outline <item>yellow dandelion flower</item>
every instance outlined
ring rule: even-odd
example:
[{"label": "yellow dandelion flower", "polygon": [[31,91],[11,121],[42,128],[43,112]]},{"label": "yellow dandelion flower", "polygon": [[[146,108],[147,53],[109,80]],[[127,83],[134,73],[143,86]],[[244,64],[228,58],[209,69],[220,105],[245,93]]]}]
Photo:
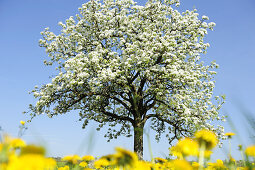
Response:
[{"label": "yellow dandelion flower", "polygon": [[232,163],[234,163],[235,165],[236,161],[230,154],[229,162]]},{"label": "yellow dandelion flower", "polygon": [[193,170],[198,170],[200,166],[201,165],[197,162],[192,162],[192,164]]},{"label": "yellow dandelion flower", "polygon": [[20,155],[30,154],[34,154],[45,155],[45,149],[43,147],[34,145],[28,145],[26,146],[21,148],[21,152]]},{"label": "yellow dandelion flower", "polygon": [[42,155],[36,154],[25,154],[27,155],[22,155],[22,156],[11,159],[10,160],[7,166],[7,169],[5,170],[17,170],[21,169],[30,170],[40,170],[45,169],[50,170],[54,170],[56,166],[56,162],[55,160],[50,158],[46,158]]},{"label": "yellow dandelion flower", "polygon": [[19,148],[27,146],[26,145],[25,141],[21,140],[23,139],[17,138],[13,138],[10,142],[10,146],[13,148]]},{"label": "yellow dandelion flower", "polygon": [[89,164],[88,163],[83,161],[81,162],[80,162],[79,166],[84,167],[85,167]]},{"label": "yellow dandelion flower", "polygon": [[227,169],[222,160],[218,159],[217,159],[216,163],[210,163],[209,161],[208,165],[208,169]]},{"label": "yellow dandelion flower", "polygon": [[63,167],[59,167],[58,170],[69,170],[69,166],[67,165]]},{"label": "yellow dandelion flower", "polygon": [[211,155],[213,152],[209,150],[205,150],[204,153],[204,157],[208,159],[212,156]]},{"label": "yellow dandelion flower", "polygon": [[114,158],[113,160],[115,165],[119,166],[128,167],[134,167],[135,165],[138,161],[138,155],[137,157],[136,153],[126,150],[122,148],[117,147],[116,149],[115,147],[116,153],[114,154]]},{"label": "yellow dandelion flower", "polygon": [[25,121],[22,121],[21,119],[20,123],[21,125],[25,125]]},{"label": "yellow dandelion flower", "polygon": [[192,165],[191,167],[190,163],[185,160],[182,160],[177,159],[173,160],[167,163],[166,167],[167,169],[182,170],[192,170]]},{"label": "yellow dandelion flower", "polygon": [[134,169],[133,167],[132,169],[137,170],[151,170],[152,169],[152,165],[148,162],[142,161],[138,161]]},{"label": "yellow dandelion flower", "polygon": [[92,156],[90,155],[86,155],[82,157],[82,160],[87,161],[91,161],[96,159]]},{"label": "yellow dandelion flower", "polygon": [[98,160],[97,159],[94,163],[94,166],[96,169],[100,169],[106,167],[110,165],[110,163],[107,159],[102,158]]},{"label": "yellow dandelion flower", "polygon": [[176,146],[179,147],[183,155],[186,156],[193,155],[193,156],[197,155],[197,154],[199,150],[199,146],[197,142],[189,138],[186,138],[179,140]]},{"label": "yellow dandelion flower", "polygon": [[200,146],[204,143],[207,150],[208,148],[209,150],[213,148],[217,145],[218,141],[217,136],[216,137],[215,133],[212,132],[208,130],[203,129],[205,130],[201,130],[195,133],[195,135],[194,135],[196,140],[197,140]]},{"label": "yellow dandelion flower", "polygon": [[162,164],[166,162],[167,162],[167,160],[159,157],[154,158],[154,160],[156,161],[154,162]]},{"label": "yellow dandelion flower", "polygon": [[178,157],[178,158],[182,159],[183,157],[190,156],[197,156],[199,151],[199,147],[198,143],[194,140],[190,138],[184,138],[180,140],[179,140],[177,144],[176,145],[176,146],[171,147],[170,150],[171,154]]},{"label": "yellow dandelion flower", "polygon": [[80,159],[81,161],[81,157],[77,155],[68,155],[63,158],[61,159],[68,162],[72,164],[77,164]]},{"label": "yellow dandelion flower", "polygon": [[175,156],[179,159],[183,159],[183,154],[181,148],[180,148],[177,146],[172,146],[170,149],[169,147],[170,155]]},{"label": "yellow dandelion flower", "polygon": [[245,149],[245,153],[248,157],[249,156],[255,157],[255,145],[253,145],[248,147]]},{"label": "yellow dandelion flower", "polygon": [[236,134],[231,132],[226,132],[228,133],[225,133],[225,137],[226,135],[230,140],[232,137],[233,136]]},{"label": "yellow dandelion flower", "polygon": [[100,158],[107,159],[109,161],[114,161],[112,160],[116,157],[115,156],[114,154],[110,154],[103,156]]},{"label": "yellow dandelion flower", "polygon": [[0,163],[0,169],[2,170],[6,170],[7,169],[7,165],[9,164],[5,163]]},{"label": "yellow dandelion flower", "polygon": [[159,170],[166,169],[165,165],[167,162],[163,164],[157,163],[151,164],[152,169],[151,167],[151,169],[155,170]]}]

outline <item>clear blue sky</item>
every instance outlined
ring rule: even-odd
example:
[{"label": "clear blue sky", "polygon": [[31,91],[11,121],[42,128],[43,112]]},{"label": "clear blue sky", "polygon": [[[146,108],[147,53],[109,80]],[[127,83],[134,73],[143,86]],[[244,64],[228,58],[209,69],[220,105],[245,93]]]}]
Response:
[{"label": "clear blue sky", "polygon": [[[35,86],[50,82],[49,75],[50,77],[55,69],[43,65],[43,60],[48,58],[43,48],[38,47],[38,41],[41,37],[40,33],[46,27],[50,27],[51,31],[56,33],[60,31],[60,27],[56,24],[78,13],[78,7],[88,1],[80,0],[0,0],[0,56],[1,60],[0,65],[0,126],[8,133],[17,137],[19,122],[21,120],[26,120],[30,117],[21,113],[28,109],[28,105],[36,102],[32,95],[27,93]],[[252,129],[247,124],[242,114],[245,110],[251,112],[255,118],[255,89],[255,34],[254,30],[255,26],[255,1],[253,0],[181,0],[180,10],[192,9],[196,7],[200,16],[205,15],[209,16],[210,20],[216,23],[215,31],[210,31],[206,39],[211,45],[205,58],[208,61],[216,60],[220,67],[217,71],[215,94],[226,94],[227,98],[226,103],[221,111],[222,114],[229,114],[235,126],[242,141],[241,142],[246,145],[251,144],[251,139],[247,131]],[[81,129],[82,123],[78,121],[79,117],[75,111],[70,113],[50,119],[44,115],[36,117],[30,124],[27,124],[28,129],[23,137],[28,143],[37,143],[42,144],[47,147],[49,156],[61,156],[69,154],[91,154],[95,156],[100,156],[113,152],[115,146],[120,146],[132,149],[133,145],[132,138],[126,138],[122,137],[109,143],[103,137],[105,131],[95,132],[95,124],[91,124],[86,130]],[[168,143],[164,137],[159,144],[154,141],[154,134],[147,128],[152,146],[153,155],[164,157],[168,154]],[[235,135],[233,142],[233,156],[239,159],[239,154],[236,150],[237,146],[240,142]],[[224,158],[225,156],[221,149],[217,151],[212,158]],[[149,159],[149,152],[146,135],[145,138],[145,158]],[[224,124],[226,131],[232,131],[228,123]],[[145,0],[139,2],[139,4],[144,4]],[[223,147],[228,147],[225,141]]]}]

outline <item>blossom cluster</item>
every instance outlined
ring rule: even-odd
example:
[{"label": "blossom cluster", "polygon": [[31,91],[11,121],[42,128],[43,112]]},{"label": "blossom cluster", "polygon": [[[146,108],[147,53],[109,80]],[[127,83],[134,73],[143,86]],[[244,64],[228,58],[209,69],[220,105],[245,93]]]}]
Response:
[{"label": "blossom cluster", "polygon": [[[56,35],[47,28],[41,33],[43,37],[40,41],[40,46],[44,48],[50,59],[44,64],[57,66],[57,73],[50,83],[35,88],[32,92],[37,101],[35,105],[30,105],[30,112],[32,117],[41,114],[46,114],[50,117],[68,112],[72,110],[78,110],[81,118],[84,122],[84,129],[91,119],[98,122],[100,128],[107,124],[110,128],[106,136],[110,139],[115,138],[121,134],[129,136],[134,123],[143,124],[146,120],[151,119],[151,128],[157,132],[156,139],[159,139],[162,132],[168,131],[167,134],[176,133],[172,136],[166,135],[170,142],[183,136],[190,135],[200,127],[216,131],[219,137],[223,136],[223,126],[214,127],[211,122],[215,120],[225,120],[219,114],[219,110],[224,102],[221,97],[216,96],[214,101],[213,91],[215,84],[213,80],[215,73],[214,69],[219,66],[214,62],[207,65],[199,61],[210,45],[204,39],[209,30],[213,29],[215,23],[206,21],[210,18],[206,16],[200,17],[196,10],[187,10],[181,14],[173,5],[179,6],[179,0],[148,0],[144,6],[137,5],[133,0],[91,0],[79,7],[79,14],[59,23],[62,29],[60,34]],[[116,124],[120,124],[122,128],[112,130]]]}]

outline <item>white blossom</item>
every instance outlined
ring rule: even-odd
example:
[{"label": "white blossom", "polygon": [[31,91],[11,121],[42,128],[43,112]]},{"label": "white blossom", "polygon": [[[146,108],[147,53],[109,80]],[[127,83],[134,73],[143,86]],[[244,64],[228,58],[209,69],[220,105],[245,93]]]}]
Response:
[{"label": "white blossom", "polygon": [[[216,23],[207,23],[208,17],[203,15],[201,20],[195,10],[187,11],[181,14],[172,5],[179,5],[179,0],[148,0],[145,6],[139,6],[132,0],[92,0],[79,7],[80,14],[75,17],[71,17],[63,23],[59,22],[62,34],[56,35],[47,28],[41,33],[43,37],[39,42],[40,46],[44,47],[49,57],[45,64],[49,65],[56,64],[59,72],[52,80],[52,82],[39,88],[35,88],[32,92],[38,100],[35,106],[30,106],[32,116],[45,113],[49,116],[66,113],[72,110],[79,110],[85,127],[91,119],[99,123],[99,130],[107,123],[111,128],[120,123],[122,128],[114,132],[110,129],[106,136],[110,138],[122,134],[130,136],[132,126],[143,126],[148,119],[152,119],[151,128],[158,132],[157,139],[166,128],[172,136],[168,135],[170,141],[181,137],[181,134],[190,135],[199,128],[203,127],[214,129],[208,122],[219,118],[218,110],[224,101],[220,96],[214,100],[213,91],[215,84],[213,80],[214,70],[218,65],[214,62],[209,65],[205,65],[201,61],[201,53],[205,53],[210,44],[205,42],[204,37]],[[223,135],[221,127],[218,134]]]}]

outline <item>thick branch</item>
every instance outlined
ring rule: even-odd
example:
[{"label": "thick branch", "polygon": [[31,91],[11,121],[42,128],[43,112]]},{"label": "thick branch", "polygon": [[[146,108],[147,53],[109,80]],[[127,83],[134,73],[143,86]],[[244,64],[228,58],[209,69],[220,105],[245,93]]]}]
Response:
[{"label": "thick branch", "polygon": [[120,120],[128,121],[132,123],[133,125],[134,121],[134,120],[129,117],[124,116],[120,116],[118,115],[107,111],[103,108],[101,108],[100,111],[104,114],[115,119]]}]

